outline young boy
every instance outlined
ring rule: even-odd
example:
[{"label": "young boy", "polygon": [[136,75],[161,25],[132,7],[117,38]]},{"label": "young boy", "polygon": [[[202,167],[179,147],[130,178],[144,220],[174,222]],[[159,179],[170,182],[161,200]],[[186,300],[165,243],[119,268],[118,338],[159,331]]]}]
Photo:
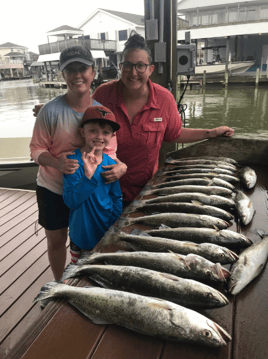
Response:
[{"label": "young boy", "polygon": [[103,106],[92,106],[87,109],[84,114],[79,128],[81,135],[84,140],[84,145],[76,150],[74,155],[68,157],[78,160],[79,167],[74,174],[63,176],[63,198],[66,205],[70,208],[69,227],[71,258],[72,262],[76,263],[79,257],[81,249],[91,250],[103,236],[106,230],[118,219],[122,212],[122,194],[118,180],[112,183],[106,183],[105,178],[101,174],[104,168],[101,167],[117,163],[102,151],[110,142],[115,133],[121,126],[116,122],[114,114],[107,108]]}]

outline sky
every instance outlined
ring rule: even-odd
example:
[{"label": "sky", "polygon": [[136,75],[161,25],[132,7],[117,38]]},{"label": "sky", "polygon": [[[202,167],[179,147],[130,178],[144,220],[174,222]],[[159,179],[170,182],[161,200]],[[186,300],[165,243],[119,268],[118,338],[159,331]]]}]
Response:
[{"label": "sky", "polygon": [[[9,42],[22,46],[28,47],[30,52],[39,53],[38,49],[38,45],[47,43],[47,32],[63,25],[68,25],[73,27],[77,27],[98,8],[113,10],[137,14],[144,14],[144,0],[137,0],[133,1],[123,0],[80,0],[76,1],[48,0],[44,1],[28,0],[12,0],[12,10],[8,1],[6,1],[1,5],[1,13],[6,15],[1,17],[0,28],[0,45]],[[92,6],[92,3],[97,4]]]}]

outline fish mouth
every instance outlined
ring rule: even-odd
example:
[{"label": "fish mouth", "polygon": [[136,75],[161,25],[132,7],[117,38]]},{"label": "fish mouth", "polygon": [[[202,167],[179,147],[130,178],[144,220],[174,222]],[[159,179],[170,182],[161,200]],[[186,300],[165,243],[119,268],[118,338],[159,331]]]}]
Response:
[{"label": "fish mouth", "polygon": [[237,261],[239,258],[239,256],[234,252],[230,250],[228,250],[228,253],[230,257],[233,261]]},{"label": "fish mouth", "polygon": [[[223,345],[227,345],[227,342],[229,342],[233,339],[232,338],[227,331],[226,331],[220,326],[214,322],[212,323],[214,324],[213,328],[218,334],[219,337],[221,341],[222,346]],[[207,322],[207,324],[211,327],[210,323]]]},{"label": "fish mouth", "polygon": [[229,271],[223,267],[222,267],[220,263],[216,263],[213,267],[214,274],[215,273],[216,273],[220,280],[220,281],[225,282],[226,282],[226,278],[229,278],[231,274],[230,271]]},{"label": "fish mouth", "polygon": [[224,295],[220,292],[218,292],[219,295],[225,304],[225,305],[229,304],[229,301],[225,295]]}]

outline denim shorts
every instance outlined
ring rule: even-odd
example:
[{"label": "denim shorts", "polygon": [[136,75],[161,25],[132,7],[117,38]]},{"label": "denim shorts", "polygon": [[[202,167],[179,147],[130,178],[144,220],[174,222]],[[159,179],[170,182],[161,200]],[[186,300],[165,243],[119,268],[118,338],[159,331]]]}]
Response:
[{"label": "denim shorts", "polygon": [[70,210],[65,204],[63,200],[63,196],[55,193],[43,187],[37,185],[36,193],[37,197],[37,201],[39,210],[39,214],[38,223],[43,227],[48,230],[56,230],[58,229],[67,228],[69,223],[69,216]]}]

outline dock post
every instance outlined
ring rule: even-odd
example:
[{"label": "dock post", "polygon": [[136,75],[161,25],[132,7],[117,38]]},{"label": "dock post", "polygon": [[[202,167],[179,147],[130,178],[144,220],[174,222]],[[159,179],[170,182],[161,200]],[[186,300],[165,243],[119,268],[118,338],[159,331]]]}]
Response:
[{"label": "dock post", "polygon": [[225,78],[224,85],[227,86],[228,86],[228,70],[229,69],[225,70]]},{"label": "dock post", "polygon": [[260,74],[260,70],[258,67],[256,70],[256,83],[255,81],[256,87],[259,83]]},{"label": "dock post", "polygon": [[203,86],[207,85],[206,84],[206,70],[204,70],[203,75]]}]

